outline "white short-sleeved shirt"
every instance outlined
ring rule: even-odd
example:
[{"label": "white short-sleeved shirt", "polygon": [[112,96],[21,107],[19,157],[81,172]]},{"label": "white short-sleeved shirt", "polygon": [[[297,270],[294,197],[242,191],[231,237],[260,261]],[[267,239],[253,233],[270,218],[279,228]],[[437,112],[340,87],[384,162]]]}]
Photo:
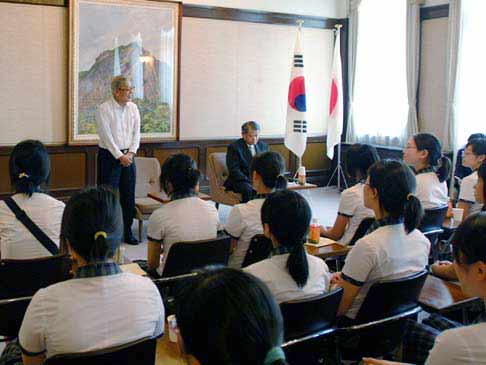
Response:
[{"label": "white short-sleeved shirt", "polygon": [[[0,255],[2,259],[30,259],[51,256],[51,254],[28,230],[16,217],[4,201],[0,201]],[[12,197],[22,210],[24,210],[29,217],[58,247],[59,241],[61,222],[65,204],[62,202],[46,194],[40,193],[34,193],[30,198],[24,194],[16,194]]]},{"label": "white short-sleeved shirt", "polygon": [[348,224],[342,237],[337,241],[343,244],[348,244],[353,237],[362,220],[370,217],[374,217],[374,211],[364,206],[363,191],[364,184],[360,182],[352,187],[347,189],[342,192],[338,210],[338,214],[349,218]]},{"label": "white short-sleeved shirt", "polygon": [[164,307],[158,290],[149,279],[128,273],[121,273],[113,275],[74,279],[59,283],[40,290],[35,294],[26,312],[19,334],[19,341],[22,348],[33,355],[47,351],[46,356],[51,357],[57,354],[91,351],[123,344],[145,337],[159,336],[164,330]]},{"label": "white short-sleeved shirt", "polygon": [[461,327],[444,331],[436,338],[434,347],[432,349],[426,362],[427,365],[454,365],[459,364],[482,365],[486,365],[486,322],[474,325]]},{"label": "white short-sleeved shirt", "polygon": [[431,209],[440,208],[444,207],[448,205],[448,191],[446,181],[440,182],[435,172],[425,172],[423,173],[418,173],[416,176],[416,196],[420,201],[424,209]]},{"label": "white short-sleeved shirt", "polygon": [[287,270],[286,265],[289,254],[282,254],[280,255],[275,255],[268,259],[258,262],[243,269],[245,271],[261,279],[268,287],[270,291],[275,297],[278,303],[302,299],[322,294],[324,292],[329,290],[330,278],[330,274],[327,264],[321,259],[315,256],[307,255],[309,270],[309,276],[306,285],[300,289]]},{"label": "white short-sleeved shirt", "polygon": [[197,197],[188,197],[175,200],[163,205],[150,215],[147,231],[147,235],[149,238],[163,243],[164,251],[161,264],[158,270],[162,274],[168,253],[172,244],[179,242],[186,242],[210,239],[216,238],[219,225],[219,220],[218,211],[211,202],[205,201]]},{"label": "white short-sleeved shirt", "polygon": [[370,287],[375,281],[398,279],[422,271],[428,262],[430,242],[420,231],[416,229],[407,235],[402,224],[394,224],[380,227],[357,241],[347,256],[342,272],[343,279],[361,287],[351,307],[345,316],[355,319]]},{"label": "white short-sleeved shirt", "polygon": [[238,238],[238,241],[236,249],[230,257],[228,266],[234,268],[241,268],[252,238],[255,235],[264,233],[261,221],[261,208],[264,202],[264,198],[252,199],[247,203],[235,205],[230,212],[227,222],[225,226],[225,231],[230,235]]},{"label": "white short-sleeved shirt", "polygon": [[475,186],[478,180],[478,175],[477,171],[475,171],[463,179],[460,188],[459,200],[471,204],[471,207],[469,211],[469,215],[471,215],[480,212],[484,204],[477,203],[475,197]]}]

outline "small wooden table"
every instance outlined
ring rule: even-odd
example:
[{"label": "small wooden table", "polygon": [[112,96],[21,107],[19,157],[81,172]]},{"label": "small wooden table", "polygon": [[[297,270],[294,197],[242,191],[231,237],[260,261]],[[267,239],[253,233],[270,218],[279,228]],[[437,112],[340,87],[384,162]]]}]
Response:
[{"label": "small wooden table", "polygon": [[309,183],[305,182],[307,183],[303,185],[301,185],[295,182],[288,182],[287,187],[288,190],[301,190],[314,189],[318,187],[316,184]]},{"label": "small wooden table", "polygon": [[448,281],[429,274],[422,289],[419,299],[419,303],[427,312],[444,313],[456,310],[462,310],[464,323],[467,323],[467,314],[466,310],[474,303],[482,300],[476,297],[470,297],[464,294],[458,282]]},{"label": "small wooden table", "polygon": [[[171,201],[170,199],[164,191],[159,191],[161,192],[152,193],[148,193],[148,197],[158,201],[162,203],[163,204],[169,203]],[[203,200],[211,200],[211,196],[207,194],[199,192],[198,197]]]},{"label": "small wooden table", "polygon": [[339,258],[348,254],[352,247],[348,246],[344,246],[336,243],[331,245],[318,248],[320,249],[310,247],[306,245],[306,249],[309,254],[324,259],[335,259],[336,266],[336,270],[339,271],[340,269],[340,265]]}]

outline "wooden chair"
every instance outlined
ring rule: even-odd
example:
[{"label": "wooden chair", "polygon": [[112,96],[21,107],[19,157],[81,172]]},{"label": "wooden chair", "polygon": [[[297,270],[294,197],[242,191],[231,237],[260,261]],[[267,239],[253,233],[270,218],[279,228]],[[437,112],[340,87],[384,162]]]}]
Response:
[{"label": "wooden chair", "polygon": [[290,364],[319,364],[326,355],[325,348],[323,341],[324,337],[328,337],[334,333],[336,329],[334,326],[338,309],[343,295],[343,288],[339,289],[310,298],[294,301],[282,303],[280,306],[284,322],[284,330],[285,342],[283,346],[287,359]]},{"label": "wooden chair", "polygon": [[135,364],[140,365],[154,365],[156,357],[156,338],[147,338],[147,337],[129,343],[112,347],[105,349],[98,350],[80,353],[62,354],[56,355],[49,358],[45,361],[45,365],[131,365]]},{"label": "wooden chair", "polygon": [[415,316],[422,310],[418,302],[421,291],[427,276],[427,271],[422,271],[404,278],[376,282],[371,286],[355,320],[345,326],[341,326],[337,331],[338,335],[339,350],[348,347],[349,339],[354,339],[352,347],[348,351],[344,350],[345,360],[358,360],[365,356],[381,356],[392,353],[402,343],[404,319]]},{"label": "wooden chair", "polygon": [[148,219],[152,213],[163,204],[154,199],[147,197],[149,193],[159,192],[161,190],[160,185],[160,179],[161,169],[160,164],[157,158],[135,157],[135,163],[137,169],[135,191],[135,217],[139,223],[138,231],[139,241],[142,241],[142,237],[143,221]]},{"label": "wooden chair", "polygon": [[242,267],[246,267],[255,263],[263,260],[269,257],[273,247],[271,240],[266,237],[262,234],[258,234],[253,236],[251,240],[243,262]]},{"label": "wooden chair", "polygon": [[0,299],[32,296],[38,289],[43,288],[55,283],[69,279],[72,262],[68,255],[56,255],[42,258],[23,260],[0,260]]},{"label": "wooden chair", "polygon": [[241,195],[231,191],[226,191],[223,184],[229,174],[226,164],[226,152],[210,153],[208,160],[207,173],[210,184],[210,192],[211,198],[216,204],[217,209],[220,203],[223,204],[232,206],[240,203],[241,199]]}]

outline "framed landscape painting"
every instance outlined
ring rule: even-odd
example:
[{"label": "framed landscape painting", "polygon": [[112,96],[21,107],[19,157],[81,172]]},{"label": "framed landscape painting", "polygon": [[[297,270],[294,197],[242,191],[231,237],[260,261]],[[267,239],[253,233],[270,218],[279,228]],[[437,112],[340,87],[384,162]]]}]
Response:
[{"label": "framed landscape painting", "polygon": [[129,78],[133,87],[132,101],[138,105],[141,117],[141,141],[150,141],[173,140],[177,139],[178,121],[177,108],[180,7],[179,3],[149,1],[117,0],[72,0],[70,4],[70,53],[69,144],[93,144],[98,142],[96,127],[96,111],[98,106],[111,97],[111,81],[114,76],[122,75]]}]

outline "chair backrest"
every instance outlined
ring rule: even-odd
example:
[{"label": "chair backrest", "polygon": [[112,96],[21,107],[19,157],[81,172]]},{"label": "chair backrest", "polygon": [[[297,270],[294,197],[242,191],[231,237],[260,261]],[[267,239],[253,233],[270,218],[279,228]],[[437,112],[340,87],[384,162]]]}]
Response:
[{"label": "chair backrest", "polygon": [[105,349],[86,352],[82,353],[64,354],[56,355],[47,359],[44,365],[131,365],[135,364],[140,365],[154,365],[156,357],[156,338],[145,338],[133,342]]},{"label": "chair backrest", "polygon": [[381,281],[374,283],[370,288],[356,318],[356,323],[363,323],[370,322],[396,315],[412,309],[418,305],[419,296],[427,276],[427,271],[422,271],[403,278],[393,280]]},{"label": "chair backrest", "polygon": [[38,289],[43,288],[55,283],[69,279],[72,261],[68,255],[57,255],[55,256],[25,260],[4,260],[0,261],[0,299],[7,298],[13,298],[27,296],[32,296]]},{"label": "chair backrest", "polygon": [[169,277],[176,276],[188,273],[195,269],[210,265],[227,265],[229,257],[231,245],[231,237],[224,235],[213,239],[187,242],[183,242],[175,243],[170,247],[162,275],[162,277]]},{"label": "chair backrest", "polygon": [[448,208],[446,205],[445,207],[432,209],[427,209],[424,211],[424,215],[420,224],[420,230],[422,230],[430,227],[434,227],[441,228],[445,220]]},{"label": "chair backrest", "polygon": [[31,295],[27,297],[16,298],[10,299],[0,299],[0,336],[8,338],[13,338],[17,337],[26,311],[29,304],[32,298]]},{"label": "chair backrest", "polygon": [[325,329],[332,327],[335,321],[339,306],[343,293],[343,288],[339,288],[334,291],[310,298],[289,302],[280,303],[280,307],[284,322],[284,331],[285,341],[291,340],[304,337]]},{"label": "chair backrest", "polygon": [[217,152],[209,154],[209,158],[208,175],[210,182],[214,181],[218,187],[221,187],[226,179],[229,175],[229,173],[226,164],[226,152]]},{"label": "chair backrest", "polygon": [[273,247],[271,240],[266,237],[262,234],[258,234],[253,236],[251,240],[243,262],[242,267],[245,267],[255,263],[263,260],[269,257]]},{"label": "chair backrest", "polygon": [[139,157],[135,157],[136,170],[137,168],[135,191],[135,197],[147,197],[148,193],[153,193],[161,191],[160,185],[160,181],[161,169],[160,164],[157,158]]},{"label": "chair backrest", "polygon": [[364,236],[373,222],[375,221],[375,218],[371,217],[367,217],[369,218],[364,218],[360,223],[348,245],[349,246],[351,246],[355,244],[357,240],[358,240]]}]

